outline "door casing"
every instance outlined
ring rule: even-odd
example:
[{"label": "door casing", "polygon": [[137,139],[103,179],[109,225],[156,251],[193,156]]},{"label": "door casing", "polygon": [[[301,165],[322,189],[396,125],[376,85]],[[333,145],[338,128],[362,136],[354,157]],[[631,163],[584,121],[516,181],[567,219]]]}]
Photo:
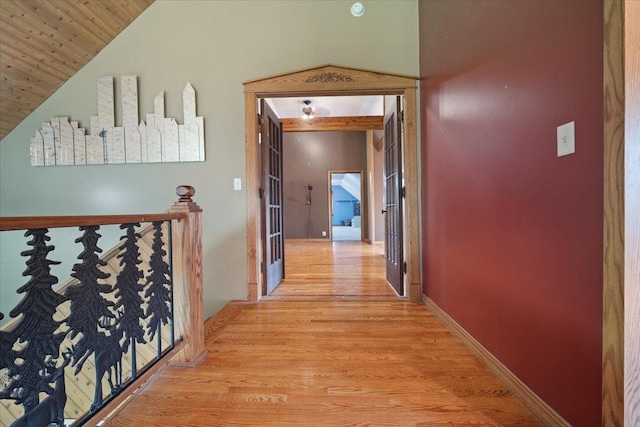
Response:
[{"label": "door casing", "polygon": [[262,258],[261,239],[262,234],[260,201],[259,194],[261,182],[260,154],[259,150],[257,108],[258,99],[263,98],[316,96],[387,95],[402,95],[404,100],[404,125],[405,137],[403,149],[405,185],[406,189],[405,212],[406,235],[405,244],[405,257],[407,264],[407,273],[405,277],[405,287],[410,300],[416,303],[420,302],[422,293],[420,267],[419,204],[419,195],[418,168],[416,95],[417,77],[398,75],[332,65],[327,65],[251,81],[245,83],[245,141],[246,163],[247,245],[248,301],[258,301],[261,295],[262,279],[260,272],[260,263]]}]

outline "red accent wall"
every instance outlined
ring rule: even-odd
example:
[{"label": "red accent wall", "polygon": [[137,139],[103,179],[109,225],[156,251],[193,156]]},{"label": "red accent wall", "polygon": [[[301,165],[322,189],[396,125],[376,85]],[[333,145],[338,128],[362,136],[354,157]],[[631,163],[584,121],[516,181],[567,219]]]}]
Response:
[{"label": "red accent wall", "polygon": [[[601,404],[602,279],[603,231],[603,6],[601,1],[419,1],[420,36],[423,209],[423,291],[573,426],[600,426]],[[575,120],[576,153],[565,157],[556,156],[556,127]]]}]

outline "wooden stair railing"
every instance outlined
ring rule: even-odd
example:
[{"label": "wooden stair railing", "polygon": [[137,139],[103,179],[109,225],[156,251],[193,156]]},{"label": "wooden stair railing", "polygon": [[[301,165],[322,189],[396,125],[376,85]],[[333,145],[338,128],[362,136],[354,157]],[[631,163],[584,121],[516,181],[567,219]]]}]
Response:
[{"label": "wooden stair railing", "polygon": [[[140,375],[136,377],[135,371],[125,390],[116,396],[100,408],[93,408],[81,418],[81,423],[94,425],[113,414],[115,409],[128,399],[134,391],[167,363],[176,363],[188,366],[195,366],[206,354],[204,341],[202,266],[201,219],[202,211],[192,198],[195,193],[194,188],[186,185],[177,187],[176,193],[181,197],[166,213],[137,215],[35,217],[8,217],[0,218],[0,231],[19,230],[32,230],[65,227],[83,227],[105,225],[127,224],[152,223],[156,224],[170,222],[170,225],[158,226],[170,231],[165,245],[170,247],[168,256],[171,271],[173,295],[172,300],[173,305],[172,318],[173,326],[172,337],[176,336],[176,343],[172,350],[164,352],[150,368],[143,368]],[[151,252],[153,229],[150,225],[139,230],[139,239],[145,251]],[[100,259],[108,259],[110,264],[102,264],[105,271],[113,268],[109,265],[119,263],[121,250],[115,248],[109,251]],[[20,418],[20,414],[8,414],[1,405],[0,426],[10,426]],[[3,326],[0,330],[4,338],[15,328],[20,318],[16,318]],[[84,377],[79,379],[66,370],[67,388],[73,379],[76,383],[86,382],[90,374],[81,373]],[[65,288],[78,284],[80,280],[73,278],[54,290],[60,294],[65,293]],[[146,367],[147,361],[154,358],[153,354],[145,356],[146,350],[142,348],[141,361]],[[88,370],[95,373],[97,368],[92,360],[87,359]],[[63,303],[57,310],[69,311],[68,303]],[[70,342],[69,336],[64,337],[65,346]],[[42,425],[48,425],[48,421],[58,421],[42,419]],[[0,392],[7,385],[0,383]],[[148,263],[150,254],[145,253],[146,258]],[[161,346],[158,338],[158,355]],[[71,411],[77,413],[79,409],[75,408]],[[50,369],[56,369],[55,363]],[[37,422],[29,425],[41,425]]]}]

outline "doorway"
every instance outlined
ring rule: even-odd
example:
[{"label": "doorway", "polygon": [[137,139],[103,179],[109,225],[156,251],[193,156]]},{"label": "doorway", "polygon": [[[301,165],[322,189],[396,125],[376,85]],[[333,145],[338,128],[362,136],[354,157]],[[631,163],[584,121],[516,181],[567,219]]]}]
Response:
[{"label": "doorway", "polygon": [[[247,196],[247,255],[248,277],[248,299],[255,302],[260,298],[264,274],[262,246],[264,230],[260,196],[262,183],[257,103],[258,98],[340,95],[402,95],[404,105],[403,112],[406,143],[403,148],[403,158],[407,160],[402,172],[407,195],[405,217],[406,236],[404,249],[406,264],[403,286],[412,302],[420,302],[422,294],[419,265],[419,224],[418,169],[416,116],[416,78],[327,65],[319,67],[253,81],[245,82],[245,105]],[[342,129],[349,128],[353,123],[339,123]],[[358,122],[355,130],[361,130]]]},{"label": "doorway", "polygon": [[331,224],[331,241],[335,242],[354,241],[363,241],[362,214],[363,193],[362,182],[362,171],[329,171],[329,202],[330,211],[329,215]]}]

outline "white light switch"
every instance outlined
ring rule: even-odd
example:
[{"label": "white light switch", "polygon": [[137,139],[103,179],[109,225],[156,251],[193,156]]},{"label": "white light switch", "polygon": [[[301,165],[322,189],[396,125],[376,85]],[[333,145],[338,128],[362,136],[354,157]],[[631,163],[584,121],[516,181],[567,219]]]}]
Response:
[{"label": "white light switch", "polygon": [[557,157],[564,156],[575,153],[575,123],[573,121],[560,126],[557,129]]},{"label": "white light switch", "polygon": [[241,178],[234,178],[234,190],[237,191],[241,190]]}]

